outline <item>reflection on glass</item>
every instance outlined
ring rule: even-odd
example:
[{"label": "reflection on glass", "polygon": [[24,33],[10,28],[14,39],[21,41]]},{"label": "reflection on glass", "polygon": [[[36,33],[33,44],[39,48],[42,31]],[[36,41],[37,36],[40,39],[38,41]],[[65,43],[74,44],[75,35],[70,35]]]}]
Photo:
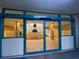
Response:
[{"label": "reflection on glass", "polygon": [[4,37],[23,37],[23,21],[21,19],[17,19],[5,18],[4,21]]},{"label": "reflection on glass", "polygon": [[26,35],[27,39],[26,40],[26,51],[29,52],[33,52],[43,50],[43,22],[35,21],[27,21],[27,25],[26,23],[27,26],[26,31],[27,29],[26,33],[27,31]]},{"label": "reflection on glass", "polygon": [[62,21],[61,26],[62,24],[62,35],[71,35],[71,22],[69,21]]},{"label": "reflection on glass", "polygon": [[71,18],[71,16],[69,15],[61,15],[62,18]]},{"label": "reflection on glass", "polygon": [[37,15],[42,16],[57,16],[55,17],[59,16],[57,14],[53,14],[49,13],[50,14],[46,13],[48,14],[44,13],[34,12],[26,12],[26,14],[37,16]]},{"label": "reflection on glass", "polygon": [[58,31],[58,22],[47,22],[46,25],[46,50],[58,49],[59,47],[59,41],[58,36],[59,38]]},{"label": "reflection on glass", "polygon": [[23,11],[19,11],[11,10],[5,10],[5,13],[12,14],[23,14]]}]

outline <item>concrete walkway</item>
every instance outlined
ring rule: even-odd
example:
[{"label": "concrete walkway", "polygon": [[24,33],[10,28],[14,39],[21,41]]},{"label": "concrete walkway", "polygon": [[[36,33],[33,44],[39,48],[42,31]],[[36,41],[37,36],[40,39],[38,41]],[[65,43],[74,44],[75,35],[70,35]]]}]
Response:
[{"label": "concrete walkway", "polygon": [[49,54],[40,55],[27,57],[15,58],[16,59],[79,59],[79,50],[72,50],[74,51],[62,52],[61,52]]}]

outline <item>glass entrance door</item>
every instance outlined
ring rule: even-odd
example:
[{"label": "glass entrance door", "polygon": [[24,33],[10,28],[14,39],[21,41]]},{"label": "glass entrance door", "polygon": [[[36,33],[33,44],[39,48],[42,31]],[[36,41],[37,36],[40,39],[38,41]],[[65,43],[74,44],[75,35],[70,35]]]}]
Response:
[{"label": "glass entrance door", "polygon": [[46,50],[52,50],[59,49],[59,35],[58,26],[58,22],[46,22],[46,28],[45,26],[46,32]]},{"label": "glass entrance door", "polygon": [[[55,50],[55,49],[59,49],[59,31],[58,30],[59,27],[58,27],[58,22],[52,22],[52,21],[48,22],[45,21],[45,27],[43,21],[28,20],[26,21],[26,52],[37,52],[37,51],[44,51],[44,46],[46,46],[45,50]],[[44,31],[44,29],[46,30]],[[45,33],[46,33],[46,34]],[[45,35],[44,34],[45,34]],[[45,36],[46,35],[46,36]]]},{"label": "glass entrance door", "polygon": [[26,24],[26,51],[29,52],[43,51],[43,45],[44,47],[43,42],[44,38],[43,31],[43,22],[41,21],[37,21],[33,20],[29,21],[27,19]]}]

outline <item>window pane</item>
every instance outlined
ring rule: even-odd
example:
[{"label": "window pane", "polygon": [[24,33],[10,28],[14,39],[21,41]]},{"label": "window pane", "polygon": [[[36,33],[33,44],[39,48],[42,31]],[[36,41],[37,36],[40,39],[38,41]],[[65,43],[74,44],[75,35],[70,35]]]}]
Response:
[{"label": "window pane", "polygon": [[67,21],[62,21],[61,26],[62,24],[62,35],[71,35],[71,22]]},{"label": "window pane", "polygon": [[17,19],[5,18],[4,21],[4,37],[23,37],[23,21],[21,19]]},{"label": "window pane", "polygon": [[36,16],[59,16],[56,14],[52,14],[48,13],[47,15],[47,13],[43,13],[33,12],[26,12],[26,14],[28,14]]},{"label": "window pane", "polygon": [[58,49],[59,47],[59,37],[58,26],[58,22],[46,22],[46,29],[45,27],[46,31],[46,50]]},{"label": "window pane", "polygon": [[14,14],[23,14],[23,11],[19,11],[9,10],[5,10],[5,13]]},{"label": "window pane", "polygon": [[61,15],[62,18],[71,18],[71,16],[69,15]]},{"label": "window pane", "polygon": [[27,37],[26,42],[26,48],[27,50],[25,51],[29,52],[42,51],[43,49],[43,43],[44,45],[43,40],[44,40],[43,33],[43,22],[41,21],[27,21],[26,25],[27,25],[26,31],[27,29],[26,33]]}]

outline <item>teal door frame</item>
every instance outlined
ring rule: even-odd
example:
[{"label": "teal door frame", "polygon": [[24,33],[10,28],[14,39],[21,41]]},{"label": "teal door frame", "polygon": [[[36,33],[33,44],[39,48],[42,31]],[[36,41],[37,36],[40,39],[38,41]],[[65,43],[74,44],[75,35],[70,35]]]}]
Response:
[{"label": "teal door frame", "polygon": [[[27,49],[26,49],[26,44],[25,45],[26,41],[27,41],[26,36],[24,41],[25,43],[24,44],[24,47],[25,47],[24,51],[26,51],[24,52],[25,54],[36,54],[36,53],[42,53],[43,52],[45,53],[45,52],[53,52],[53,51],[58,51],[58,50],[61,50],[61,37],[60,37],[61,35],[60,34],[62,33],[60,32],[61,30],[60,30],[61,28],[60,28],[60,22],[58,20],[52,20],[50,21],[50,20],[42,20],[43,21],[43,30],[45,31],[43,33],[44,33],[44,41],[43,41],[44,48],[43,48],[44,50],[41,51],[27,52]],[[58,32],[59,32],[59,48],[57,49],[46,50],[46,29],[45,30],[46,22],[58,22]],[[27,27],[26,25],[27,25],[27,23],[25,23],[25,26]],[[36,20],[37,21],[39,22],[40,20]],[[25,34],[26,34],[26,30],[25,30]],[[25,22],[28,21],[26,20]],[[35,20],[34,20],[35,21]],[[26,50],[25,49],[26,49]],[[26,52],[26,53],[25,52]]]},{"label": "teal door frame", "polygon": [[[74,21],[75,21],[73,18],[69,19],[63,20],[63,18],[59,17],[53,17],[51,18],[47,16],[46,18],[34,18],[34,16],[30,15],[26,15],[18,14],[20,15],[16,14],[1,14],[2,17],[0,19],[1,21],[3,17],[6,18],[6,17],[11,18],[19,18],[23,19],[24,25],[23,23],[24,36],[23,35],[24,41],[24,48],[23,52],[24,50],[24,55],[33,54],[40,53],[51,52],[61,50],[62,46],[61,48],[61,21],[72,21],[72,30],[73,28],[72,32],[74,37],[74,48],[76,48],[76,44],[75,46],[76,42],[75,37],[76,36],[75,31],[75,27],[74,23],[75,25]],[[59,45],[59,49],[54,50],[50,50],[46,51],[46,46],[44,46],[44,51],[40,51],[34,52],[26,53],[26,21],[27,19],[31,20],[29,19],[33,20],[31,19],[36,20],[43,20],[44,22],[44,34],[45,36],[45,22],[48,21],[58,21],[59,26],[58,30],[59,28],[59,43],[60,41]],[[1,38],[0,42],[1,42],[0,46],[2,47],[2,40],[3,36],[0,36],[0,40]],[[46,38],[44,37],[44,45],[46,45],[46,40],[45,42]],[[0,30],[1,35],[2,34],[4,33],[2,33],[3,31],[3,30]],[[2,50],[0,50],[1,52],[0,51],[1,55],[2,53],[1,54]],[[2,49],[2,48],[1,47],[1,49]],[[2,32],[1,32],[1,31],[2,31]]]}]

